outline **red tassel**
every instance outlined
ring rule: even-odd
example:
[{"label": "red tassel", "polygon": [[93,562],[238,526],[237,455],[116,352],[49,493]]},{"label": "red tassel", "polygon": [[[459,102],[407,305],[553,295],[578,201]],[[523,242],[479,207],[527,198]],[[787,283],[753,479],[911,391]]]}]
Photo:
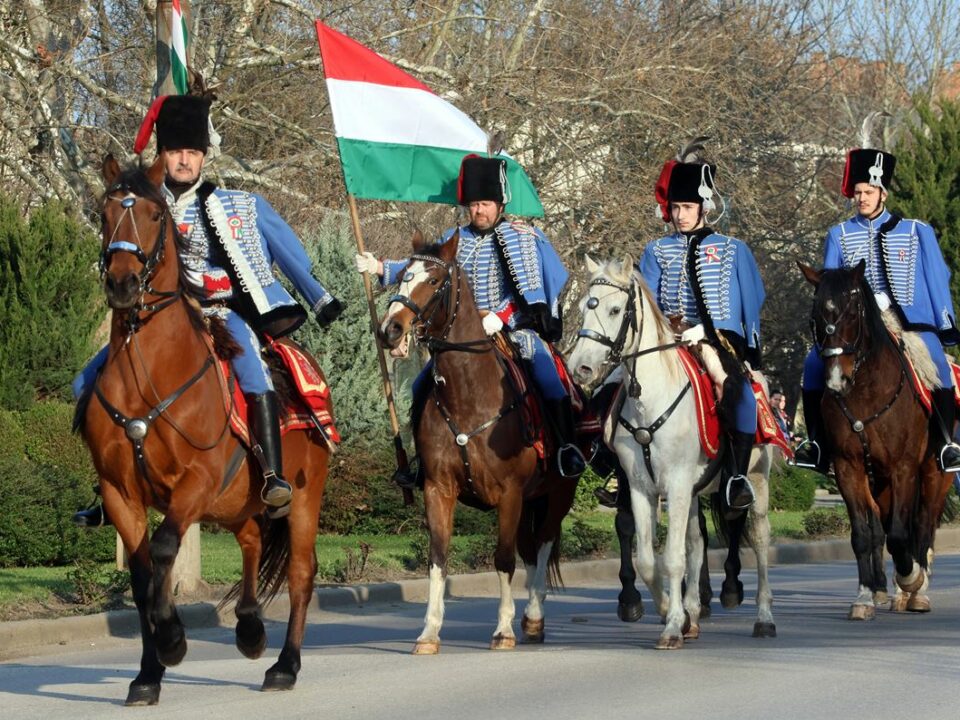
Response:
[{"label": "red tassel", "polygon": [[846,158],[846,162],[844,172],[841,188],[842,195],[848,198],[853,198],[854,194],[853,189],[850,185],[851,161],[852,153],[857,149],[853,149],[848,151]]},{"label": "red tassel", "polygon": [[670,218],[668,196],[669,186],[673,168],[677,165],[677,160],[669,160],[664,164],[655,187],[655,197],[661,211],[661,215],[665,223],[670,223]]}]

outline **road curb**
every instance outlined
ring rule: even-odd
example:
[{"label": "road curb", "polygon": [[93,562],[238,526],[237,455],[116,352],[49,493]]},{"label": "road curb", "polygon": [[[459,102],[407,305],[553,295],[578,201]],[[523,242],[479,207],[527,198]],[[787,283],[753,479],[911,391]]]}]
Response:
[{"label": "road curb", "polygon": [[[21,657],[42,646],[94,641],[107,637],[136,637],[139,633],[139,619],[135,610],[121,610],[88,615],[52,619],[0,622],[0,660]],[[424,578],[351,586],[318,586],[310,607],[311,612],[386,603],[422,602],[426,601],[429,581]],[[818,542],[774,545],[770,549],[769,558],[771,565],[798,564],[852,560],[853,555],[849,539],[837,539]],[[616,585],[619,563],[617,558],[565,563],[562,567],[564,583],[571,585],[593,581]],[[186,628],[191,629],[233,625],[232,604],[219,611],[214,602],[196,602],[177,606]],[[446,594],[454,598],[496,594],[499,583],[494,572],[448,576]],[[960,551],[960,528],[942,528],[937,535],[937,548],[940,553]],[[282,594],[264,611],[264,618],[284,622],[289,612],[288,598]],[[726,554],[725,549],[709,550],[711,567],[721,567]],[[755,568],[755,560],[751,551],[743,551],[741,555],[744,568]],[[518,570],[512,583],[516,590],[523,589],[526,572]]]}]

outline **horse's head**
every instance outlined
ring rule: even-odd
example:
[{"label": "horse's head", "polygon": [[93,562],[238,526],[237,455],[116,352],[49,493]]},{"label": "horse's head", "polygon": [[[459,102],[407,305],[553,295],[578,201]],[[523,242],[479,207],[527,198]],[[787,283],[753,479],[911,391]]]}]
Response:
[{"label": "horse's head", "polygon": [[582,324],[577,341],[567,361],[578,383],[589,386],[602,380],[620,361],[624,351],[638,337],[638,297],[641,292],[633,278],[634,259],[628,255],[619,261],[614,260],[599,264],[587,256],[585,261],[589,279],[588,291],[580,304]]},{"label": "horse's head", "polygon": [[887,337],[882,318],[873,293],[865,279],[865,261],[861,260],[855,267],[830,270],[815,270],[801,263],[797,264],[808,281],[816,287],[810,323],[816,349],[824,362],[826,384],[829,389],[845,396],[853,387],[857,371],[875,348]]},{"label": "horse's head", "polygon": [[455,272],[459,233],[459,229],[446,243],[427,246],[421,233],[417,231],[413,238],[413,254],[400,282],[397,293],[391,297],[387,312],[379,328],[379,336],[382,344],[390,349],[396,347],[405,334],[413,328],[422,337],[446,337],[455,318],[460,300],[459,283]]},{"label": "horse's head", "polygon": [[127,310],[135,308],[149,287],[152,278],[163,258],[166,240],[173,230],[173,221],[159,188],[163,178],[164,166],[159,159],[146,172],[135,169],[122,170],[111,154],[103,161],[102,172],[106,187],[102,205],[102,247],[100,259],[100,268],[108,303],[112,309]]}]

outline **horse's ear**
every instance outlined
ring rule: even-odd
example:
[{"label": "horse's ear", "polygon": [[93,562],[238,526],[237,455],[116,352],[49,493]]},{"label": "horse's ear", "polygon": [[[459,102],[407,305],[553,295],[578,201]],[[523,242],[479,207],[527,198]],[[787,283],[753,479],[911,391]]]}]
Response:
[{"label": "horse's ear", "polygon": [[853,269],[853,276],[855,284],[859,285],[863,278],[865,273],[865,265],[866,267],[865,259],[861,259]]},{"label": "horse's ear", "polygon": [[156,159],[146,172],[146,175],[151,184],[158,188],[163,184],[165,168],[162,158],[159,154]]},{"label": "horse's ear", "polygon": [[629,277],[631,275],[634,265],[634,257],[628,253],[624,255],[624,256],[621,262],[621,274],[626,277]]},{"label": "horse's ear", "polygon": [[460,236],[459,227],[448,240],[440,245],[438,255],[440,259],[446,262],[452,262],[456,259]]},{"label": "horse's ear", "polygon": [[418,228],[414,232],[412,239],[412,248],[415,253],[420,253],[425,246],[425,239],[422,233]]},{"label": "horse's ear", "polygon": [[798,261],[796,264],[807,280],[809,282],[816,287],[818,286],[822,278],[823,272],[822,270],[816,270]]},{"label": "horse's ear", "polygon": [[592,259],[589,255],[584,255],[585,265],[588,275],[592,276],[596,274],[600,269],[600,265]]},{"label": "horse's ear", "polygon": [[116,178],[120,174],[121,170],[120,165],[111,153],[108,153],[103,159],[101,167],[101,173],[107,187],[111,186]]}]

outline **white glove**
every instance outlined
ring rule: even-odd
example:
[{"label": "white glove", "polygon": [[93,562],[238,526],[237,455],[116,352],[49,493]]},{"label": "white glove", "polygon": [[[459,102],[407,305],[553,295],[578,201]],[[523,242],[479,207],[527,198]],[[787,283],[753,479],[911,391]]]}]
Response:
[{"label": "white glove", "polygon": [[358,272],[379,275],[383,275],[383,267],[381,262],[370,252],[363,252],[365,253],[355,255],[355,263]]},{"label": "white glove", "polygon": [[681,335],[681,341],[691,344],[695,344],[705,339],[705,332],[703,324],[698,324],[683,331]]},{"label": "white glove", "polygon": [[492,336],[503,329],[504,325],[500,317],[491,311],[482,318],[483,329],[488,336]]},{"label": "white glove", "polygon": [[891,302],[889,296],[884,292],[880,292],[875,294],[875,298],[878,306],[881,312],[885,311],[890,308]]}]

